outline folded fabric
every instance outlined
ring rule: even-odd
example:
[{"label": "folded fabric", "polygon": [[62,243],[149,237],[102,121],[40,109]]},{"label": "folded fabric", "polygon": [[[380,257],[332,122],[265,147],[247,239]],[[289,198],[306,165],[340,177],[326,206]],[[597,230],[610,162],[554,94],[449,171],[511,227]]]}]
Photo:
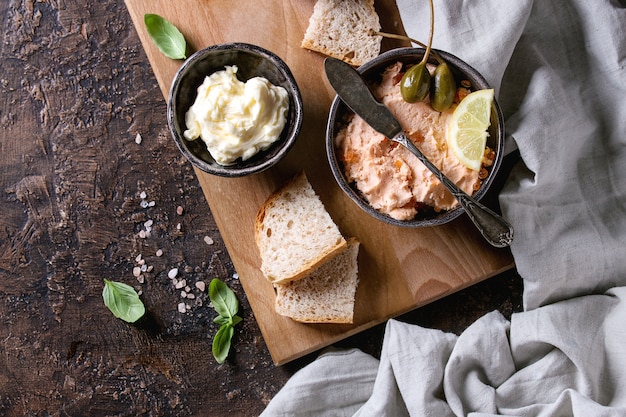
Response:
[{"label": "folded fabric", "polygon": [[[503,416],[626,416],[626,166],[626,36],[626,6],[622,0],[571,0],[563,3],[550,0],[449,0],[435,2],[435,26],[434,47],[452,52],[479,70],[495,89],[505,116],[507,139],[516,143],[523,161],[514,170],[499,198],[504,216],[513,224],[516,234],[512,249],[519,274],[524,280],[524,310],[507,321],[497,312],[488,313],[458,336],[390,320],[387,325],[380,362],[356,350],[324,355],[293,376],[268,406],[263,416]],[[427,1],[397,0],[407,35],[422,40],[428,36],[429,10]]]},{"label": "folded fabric", "polygon": [[510,323],[498,312],[489,313],[478,320],[459,336],[390,320],[387,325],[380,362],[357,350],[325,354],[293,376],[265,410],[263,416],[438,416],[626,416],[626,383],[624,379],[626,335],[623,322],[626,317],[626,288],[616,288],[603,295],[586,296],[560,302],[528,312],[514,314]]},{"label": "folded fabric", "polygon": [[345,350],[337,350],[331,349],[323,353],[311,364],[296,372],[264,411],[262,416],[352,416],[371,395],[378,368],[379,361],[357,349]]},{"label": "folded fabric", "polygon": [[512,249],[519,273],[524,279],[524,306],[526,310],[576,296],[603,292],[612,287],[626,285],[626,107],[624,101],[626,90],[626,38],[623,31],[626,26],[626,7],[615,1],[603,0],[591,2],[583,0],[556,2],[535,0],[524,32],[505,71],[499,101],[513,112],[506,119],[506,127],[517,143],[525,165],[519,164],[500,196],[502,210],[515,224],[517,235]]}]

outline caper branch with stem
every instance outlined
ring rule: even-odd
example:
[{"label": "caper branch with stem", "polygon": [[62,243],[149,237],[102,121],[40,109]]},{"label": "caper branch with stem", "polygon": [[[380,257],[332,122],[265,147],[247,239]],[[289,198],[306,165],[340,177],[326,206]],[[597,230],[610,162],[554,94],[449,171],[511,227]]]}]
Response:
[{"label": "caper branch with stem", "polygon": [[[417,64],[409,68],[404,74],[400,82],[400,88],[403,99],[407,102],[412,103],[423,101],[430,93],[430,103],[433,108],[440,112],[446,110],[452,105],[456,90],[456,83],[453,75],[448,65],[442,57],[434,51],[432,51],[432,42],[434,31],[434,7],[433,0],[429,0],[430,8],[430,28],[428,44],[427,45],[406,36],[396,35],[382,32],[372,31],[372,35],[377,35],[392,38],[408,40],[425,48],[425,52],[421,61]],[[431,51],[438,63],[432,76],[426,67]]]}]

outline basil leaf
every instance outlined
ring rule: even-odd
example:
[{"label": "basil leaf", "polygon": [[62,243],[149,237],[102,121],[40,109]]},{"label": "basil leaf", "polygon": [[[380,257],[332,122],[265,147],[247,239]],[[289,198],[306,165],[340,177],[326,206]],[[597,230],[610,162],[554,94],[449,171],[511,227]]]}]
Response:
[{"label": "basil leaf", "polygon": [[130,323],[135,322],[145,314],[145,308],[136,291],[129,285],[119,282],[111,281],[104,279],[105,285],[102,294],[104,302],[114,316]]},{"label": "basil leaf", "polygon": [[231,324],[229,325],[234,325],[234,324],[230,322],[233,321],[229,318],[218,315],[213,321],[221,326]]},{"label": "basil leaf", "polygon": [[233,326],[227,324],[220,327],[213,340],[212,347],[212,353],[216,360],[219,364],[223,363],[226,359],[230,350],[231,342],[234,332]]},{"label": "basil leaf", "polygon": [[209,296],[214,308],[220,316],[231,319],[238,312],[239,306],[238,301],[233,291],[228,286],[218,279],[214,279],[210,282],[209,289]]},{"label": "basil leaf", "polygon": [[231,342],[234,332],[234,326],[242,321],[242,318],[236,315],[239,308],[239,303],[235,294],[227,285],[218,279],[213,279],[209,285],[209,297],[215,310],[219,314],[213,321],[221,326],[213,339],[212,350],[214,356],[218,363],[222,363],[225,361],[231,346]]},{"label": "basil leaf", "polygon": [[148,33],[161,52],[171,59],[186,59],[186,42],[184,37],[177,27],[167,20],[160,16],[155,14],[144,14],[144,21]]}]

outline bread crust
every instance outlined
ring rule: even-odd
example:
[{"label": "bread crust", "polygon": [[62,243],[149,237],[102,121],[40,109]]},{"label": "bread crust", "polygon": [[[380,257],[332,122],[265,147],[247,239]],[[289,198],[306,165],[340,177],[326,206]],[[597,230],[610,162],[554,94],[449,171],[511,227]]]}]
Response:
[{"label": "bread crust", "polygon": [[317,0],[306,31],[300,47],[342,60],[354,66],[359,66],[379,55],[382,37],[370,34],[371,30],[380,31],[380,24],[378,15],[374,8],[374,0]]},{"label": "bread crust", "polygon": [[358,255],[360,243],[354,237],[347,240],[347,249],[343,254],[326,263],[313,273],[300,280],[282,284],[276,284],[275,311],[279,314],[303,323],[321,323],[352,324],[354,320],[354,310],[356,293],[358,285]]},{"label": "bread crust", "polygon": [[288,276],[282,277],[277,277],[267,272],[267,268],[264,268],[263,254],[264,246],[261,235],[265,231],[264,224],[267,214],[276,204],[277,201],[281,198],[286,190],[298,185],[299,182],[308,184],[308,180],[304,171],[289,180],[272,193],[258,211],[255,221],[254,229],[255,231],[255,241],[261,255],[262,262],[261,269],[268,280],[273,283],[284,283],[295,280],[301,279],[309,275],[323,264],[336,256],[346,250],[347,246],[346,241],[342,236],[334,246],[327,248],[316,257],[303,264],[297,272]]}]

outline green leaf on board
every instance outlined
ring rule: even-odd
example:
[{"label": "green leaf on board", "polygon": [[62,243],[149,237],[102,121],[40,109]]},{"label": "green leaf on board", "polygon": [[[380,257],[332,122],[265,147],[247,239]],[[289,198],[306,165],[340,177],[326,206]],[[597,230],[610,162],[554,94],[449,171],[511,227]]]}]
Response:
[{"label": "green leaf on board", "polygon": [[154,14],[144,14],[144,21],[147,31],[153,41],[162,53],[172,59],[186,59],[186,41],[184,37],[177,27],[161,16]]},{"label": "green leaf on board", "polygon": [[145,307],[143,303],[140,299],[136,291],[129,285],[119,282],[112,281],[104,279],[105,285],[102,294],[104,302],[114,316],[130,323],[134,323],[145,314]]}]

